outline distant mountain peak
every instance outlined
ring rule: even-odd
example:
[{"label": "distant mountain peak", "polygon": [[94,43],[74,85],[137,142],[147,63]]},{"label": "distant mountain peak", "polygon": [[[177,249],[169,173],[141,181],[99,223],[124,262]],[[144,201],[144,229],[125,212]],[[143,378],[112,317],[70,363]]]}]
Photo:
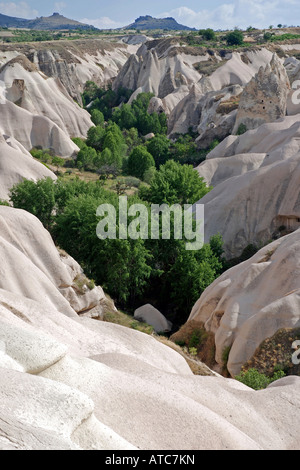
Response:
[{"label": "distant mountain peak", "polygon": [[146,16],[141,16],[135,20],[136,21],[123,29],[134,29],[147,30],[156,29],[175,30],[195,30],[195,28],[190,28],[190,27],[179,24],[175,19],[171,17],[163,18],[155,18],[149,15],[144,15]]},{"label": "distant mountain peak", "polygon": [[93,27],[65,17],[58,12],[54,12],[51,16],[47,17],[41,17],[33,19],[28,19],[12,17],[4,15],[0,13],[0,27],[8,27],[25,28],[39,30],[46,30],[71,29],[80,28],[85,29],[89,28],[96,29]]}]

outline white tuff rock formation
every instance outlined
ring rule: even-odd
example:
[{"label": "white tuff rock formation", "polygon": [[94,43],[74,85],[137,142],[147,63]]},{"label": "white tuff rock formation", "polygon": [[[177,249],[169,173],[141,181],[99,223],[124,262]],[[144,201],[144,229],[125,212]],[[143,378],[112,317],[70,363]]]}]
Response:
[{"label": "white tuff rock formation", "polygon": [[28,151],[37,146],[52,149],[57,156],[70,157],[78,151],[77,146],[71,141],[70,137],[85,137],[88,129],[93,126],[89,114],[78,106],[70,97],[60,82],[52,78],[48,78],[40,72],[36,68],[25,56],[18,56],[3,66],[0,73],[1,86],[2,90],[0,104],[1,109],[0,128],[4,134],[15,137]]},{"label": "white tuff rock formation", "polygon": [[290,91],[290,85],[288,76],[284,67],[276,54],[274,54],[271,62],[264,67],[262,66],[256,74],[245,87],[240,99],[233,133],[236,133],[241,125],[245,126],[247,130],[254,129],[265,123],[273,122],[280,118],[282,118],[286,115],[287,107],[287,98]]},{"label": "white tuff rock formation", "polygon": [[25,150],[25,148],[14,139],[0,134],[0,199],[7,200],[9,199],[9,194],[10,190],[14,185],[19,183],[24,179],[36,181],[43,178],[48,177],[55,180],[56,176],[42,164],[34,160],[30,153]]},{"label": "white tuff rock formation", "polygon": [[293,233],[277,240],[258,251],[252,258],[230,269],[212,283],[204,292],[193,308],[188,321],[195,320],[204,324],[205,328],[215,334],[216,354],[216,361],[221,367],[223,363],[222,355],[225,348],[231,347],[227,367],[233,377],[240,372],[242,365],[252,358],[256,350],[265,339],[271,337],[279,330],[283,328],[300,328],[300,291],[299,286],[300,266],[299,262],[300,242],[300,229]]},{"label": "white tuff rock formation", "polygon": [[219,232],[223,236],[225,253],[227,258],[232,258],[240,255],[245,247],[250,244],[260,245],[279,235],[278,229],[283,225],[290,231],[300,227],[299,190],[298,178],[300,161],[299,134],[300,130],[299,115],[286,117],[273,123],[264,124],[255,130],[251,130],[240,136],[229,136],[222,142],[207,156],[207,160],[198,166],[197,171],[209,185],[213,184],[213,189],[200,201],[205,206],[205,241],[209,241],[210,237]]},{"label": "white tuff rock formation", "polygon": [[295,410],[300,407],[300,378],[294,377],[280,380],[265,390],[256,392],[234,380],[210,376],[194,376],[182,356],[150,336],[121,326],[78,316],[61,291],[71,289],[73,262],[62,262],[51,240],[39,222],[26,212],[0,206],[1,261],[0,316],[0,450],[136,450],[141,449],[158,450],[292,449],[296,449],[299,421]]},{"label": "white tuff rock formation", "polygon": [[162,313],[150,304],[146,304],[136,309],[134,313],[134,317],[138,320],[146,323],[152,326],[157,333],[169,332],[172,328],[172,324],[166,319]]}]

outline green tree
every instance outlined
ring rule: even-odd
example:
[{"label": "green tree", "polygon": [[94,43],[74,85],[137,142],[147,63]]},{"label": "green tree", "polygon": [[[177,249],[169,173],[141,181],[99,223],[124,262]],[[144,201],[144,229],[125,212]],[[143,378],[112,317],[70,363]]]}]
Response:
[{"label": "green tree", "polygon": [[83,94],[82,95],[83,104],[86,105],[87,105],[93,100],[97,97],[98,89],[97,85],[92,81],[87,81],[85,85]]},{"label": "green tree", "polygon": [[244,41],[243,33],[241,31],[237,30],[231,32],[226,35],[226,40],[227,44],[231,46],[238,45],[242,45]]},{"label": "green tree", "polygon": [[130,129],[136,127],[136,118],[132,110],[131,106],[127,104],[123,104],[121,108],[117,108],[114,112],[112,118],[118,125],[121,129]]},{"label": "green tree", "polygon": [[143,179],[145,172],[150,168],[155,166],[155,162],[151,154],[147,150],[144,146],[140,145],[133,150],[130,155],[128,159],[127,166],[128,172],[129,174],[138,178]]},{"label": "green tree", "polygon": [[100,220],[96,215],[97,207],[103,203],[112,203],[116,208],[116,214],[118,210],[118,200],[116,194],[104,192],[102,197],[82,194],[69,200],[64,210],[56,220],[56,234],[59,245],[65,249],[84,266],[87,273],[92,273],[92,277],[113,297],[116,302],[122,305],[133,302],[136,297],[142,295],[151,271],[149,260],[151,256],[145,246],[143,240],[132,240],[108,239],[102,240],[97,238],[96,229],[97,225]]},{"label": "green tree", "polygon": [[205,29],[203,29],[199,30],[199,35],[200,35],[207,41],[211,41],[216,39],[216,35],[213,29],[209,28]]},{"label": "green tree", "polygon": [[91,119],[93,123],[97,126],[102,126],[104,123],[104,116],[102,112],[100,110],[96,109],[92,109],[91,114]]},{"label": "green tree", "polygon": [[140,194],[142,198],[151,203],[155,203],[160,204],[164,203],[172,205],[173,204],[194,204],[210,191],[203,179],[199,177],[198,172],[188,165],[182,165],[170,159],[166,164],[161,166],[159,171],[156,172],[149,188],[141,188]]},{"label": "green tree", "polygon": [[38,217],[45,227],[45,228],[49,230],[53,222],[53,213],[55,206],[55,189],[53,180],[50,178],[46,178],[35,182],[26,179],[20,184],[13,186],[10,192],[10,199],[14,207],[22,209]]},{"label": "green tree", "polygon": [[121,168],[122,164],[122,147],[118,141],[115,137],[114,133],[112,131],[108,131],[105,135],[103,142],[103,153],[105,150],[109,150],[111,156],[106,152],[104,158],[109,158],[111,163],[109,164],[114,163],[119,167]]},{"label": "green tree", "polygon": [[81,170],[90,170],[94,168],[95,160],[97,157],[97,153],[95,149],[91,147],[87,146],[84,146],[79,152],[77,155],[76,162],[77,168]]},{"label": "green tree", "polygon": [[85,145],[86,147],[86,144],[84,140],[80,138],[76,137],[74,138],[72,138],[72,141],[80,148],[78,149],[82,149]]},{"label": "green tree", "polygon": [[147,144],[147,149],[151,154],[154,158],[156,167],[158,168],[163,164],[170,158],[169,151],[171,143],[169,139],[166,137],[162,135],[158,135],[149,140]]},{"label": "green tree", "polygon": [[99,126],[94,126],[96,127],[92,127],[88,130],[86,144],[87,146],[92,147],[97,150],[101,150],[102,148],[102,143],[105,133],[105,131],[103,127]]}]

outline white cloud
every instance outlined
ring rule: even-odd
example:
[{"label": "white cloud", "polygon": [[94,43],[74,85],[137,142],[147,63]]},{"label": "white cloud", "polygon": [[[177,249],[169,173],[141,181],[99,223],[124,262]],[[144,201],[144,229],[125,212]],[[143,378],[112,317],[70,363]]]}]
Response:
[{"label": "white cloud", "polygon": [[26,2],[22,1],[20,2],[0,2],[0,12],[5,15],[16,17],[25,18],[31,19],[37,17],[40,13],[36,10],[31,8]]},{"label": "white cloud", "polygon": [[115,21],[108,17],[101,17],[97,19],[91,19],[85,18],[80,20],[80,22],[91,25],[95,26],[96,28],[103,29],[113,29],[122,27],[125,24]]},{"label": "white cloud", "polygon": [[63,2],[55,2],[54,5],[54,10],[57,12],[61,12],[65,7],[66,9],[67,4],[66,3],[62,1]]},{"label": "white cloud", "polygon": [[265,28],[272,24],[276,26],[279,23],[290,25],[298,25],[300,22],[300,4],[299,0],[233,0],[230,2],[222,4],[213,9],[203,9],[199,11],[195,11],[189,8],[183,6],[161,14],[160,17],[172,16],[180,23],[191,27],[200,28],[210,27],[214,29],[230,29],[236,27],[245,28],[251,25],[254,27]]}]

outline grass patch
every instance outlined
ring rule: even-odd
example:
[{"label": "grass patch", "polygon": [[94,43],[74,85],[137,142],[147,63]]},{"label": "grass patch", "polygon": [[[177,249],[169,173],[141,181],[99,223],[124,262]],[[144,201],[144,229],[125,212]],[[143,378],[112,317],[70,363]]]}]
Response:
[{"label": "grass patch", "polygon": [[104,313],[104,321],[107,322],[121,325],[121,326],[136,330],[149,335],[153,335],[154,331],[153,327],[145,323],[135,320],[133,316],[119,310],[115,310],[112,308],[108,308]]},{"label": "grass patch", "polygon": [[283,371],[285,375],[300,375],[300,365],[294,365],[292,362],[292,356],[294,352],[292,346],[295,341],[300,339],[300,328],[293,329],[279,329],[272,337],[265,339],[255,352],[252,358],[243,365],[242,372],[246,372],[251,369],[254,369],[268,377],[272,377],[275,372],[279,371]]}]

